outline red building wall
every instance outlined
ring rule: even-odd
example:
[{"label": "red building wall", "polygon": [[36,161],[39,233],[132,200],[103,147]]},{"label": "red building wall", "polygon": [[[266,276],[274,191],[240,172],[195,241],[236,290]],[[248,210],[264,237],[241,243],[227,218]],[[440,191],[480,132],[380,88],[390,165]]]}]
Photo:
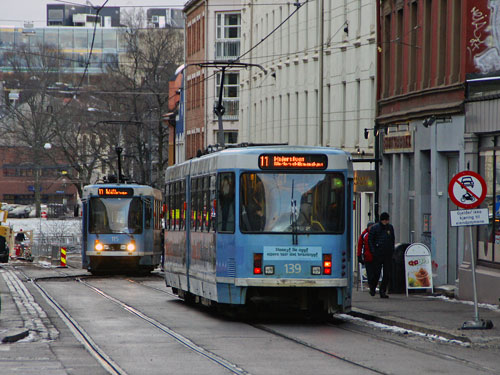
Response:
[{"label": "red building wall", "polygon": [[[34,189],[36,168],[33,166],[33,162],[29,156],[29,150],[22,147],[12,147],[0,146],[0,201],[9,203],[30,204],[34,204]],[[71,182],[70,178],[61,171],[71,172],[62,164],[56,164],[48,158],[38,161],[40,166],[41,198],[43,203],[62,203],[65,197],[68,206],[73,206],[76,202],[76,188]]]},{"label": "red building wall", "polygon": [[471,8],[477,1],[459,0],[418,0],[412,1],[389,0],[377,2],[379,6],[378,59],[379,69],[378,100],[378,118],[381,124],[392,122],[403,121],[438,113],[449,114],[461,112],[465,93],[463,85],[469,65],[466,67],[466,41],[467,35],[466,24]]},{"label": "red building wall", "polygon": [[196,156],[198,150],[205,149],[204,140],[205,120],[204,116],[205,110],[205,82],[204,69],[192,64],[205,61],[205,24],[206,20],[205,9],[206,1],[191,1],[184,10],[186,14],[186,63],[187,67],[185,71],[185,138],[186,160]]}]

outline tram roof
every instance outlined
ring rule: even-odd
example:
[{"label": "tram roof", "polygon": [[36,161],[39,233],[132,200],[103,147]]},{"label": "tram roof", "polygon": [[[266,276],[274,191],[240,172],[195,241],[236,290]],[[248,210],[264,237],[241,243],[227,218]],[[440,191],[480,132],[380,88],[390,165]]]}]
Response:
[{"label": "tram roof", "polygon": [[175,180],[189,174],[194,176],[204,174],[214,170],[241,169],[258,169],[257,159],[262,154],[268,153],[283,154],[325,154],[328,158],[328,166],[327,170],[347,170],[352,171],[352,159],[350,153],[340,149],[328,147],[275,145],[271,146],[264,146],[259,146],[239,147],[229,148],[200,156],[167,168],[166,180]]}]

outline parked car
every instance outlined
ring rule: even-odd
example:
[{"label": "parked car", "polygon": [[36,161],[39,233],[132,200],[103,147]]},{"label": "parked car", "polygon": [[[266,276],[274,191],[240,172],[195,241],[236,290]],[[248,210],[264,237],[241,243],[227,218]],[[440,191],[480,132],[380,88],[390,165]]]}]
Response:
[{"label": "parked car", "polygon": [[11,218],[28,218],[31,211],[32,210],[30,206],[20,205],[13,209],[8,213],[8,217]]}]

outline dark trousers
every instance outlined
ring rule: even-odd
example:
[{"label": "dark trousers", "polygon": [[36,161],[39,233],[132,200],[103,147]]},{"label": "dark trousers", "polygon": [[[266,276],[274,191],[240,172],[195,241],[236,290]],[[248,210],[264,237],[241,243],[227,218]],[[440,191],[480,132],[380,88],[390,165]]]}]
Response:
[{"label": "dark trousers", "polygon": [[383,269],[383,275],[379,290],[382,295],[386,293],[391,274],[392,260],[392,255],[387,256],[379,257],[374,257],[372,262],[366,262],[366,267],[368,282],[370,289],[374,291],[378,283],[382,269]]}]

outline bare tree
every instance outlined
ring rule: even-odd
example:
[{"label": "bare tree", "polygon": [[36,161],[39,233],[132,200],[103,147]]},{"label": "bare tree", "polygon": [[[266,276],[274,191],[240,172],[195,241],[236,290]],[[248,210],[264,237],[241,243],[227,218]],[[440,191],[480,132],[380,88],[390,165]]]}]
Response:
[{"label": "bare tree", "polygon": [[[19,101],[6,107],[5,115],[0,121],[0,142],[6,146],[23,147],[27,152],[26,158],[34,166],[34,185],[36,212],[37,218],[40,214],[40,189],[41,161],[49,157],[57,164],[65,164],[71,183],[75,185],[80,196],[84,185],[90,183],[94,176],[96,168],[107,158],[108,151],[105,146],[105,138],[114,135],[98,132],[91,122],[93,114],[88,111],[89,96],[81,92],[76,99],[76,93],[69,85],[61,86],[60,81],[66,78],[61,72],[61,63],[67,63],[56,45],[42,45],[32,46],[24,45],[5,55],[13,73],[6,78],[6,87],[19,90]],[[54,149],[49,153],[45,149],[49,146]]]},{"label": "bare tree", "polygon": [[139,12],[131,15],[123,21],[128,25],[124,35],[127,52],[118,65],[109,67],[109,80],[106,84],[112,83],[115,92],[112,98],[108,98],[104,101],[117,108],[123,122],[135,125],[126,127],[123,134],[133,133],[133,138],[127,138],[126,144],[129,149],[127,153],[135,162],[141,182],[149,183],[155,186],[160,186],[163,180],[165,169],[168,163],[168,127],[164,124],[163,117],[168,111],[168,88],[169,82],[183,58],[183,37],[182,30],[170,28],[144,28],[145,24],[144,13]]},{"label": "bare tree", "polygon": [[32,164],[34,171],[34,190],[37,218],[40,214],[40,174],[41,166],[40,162],[44,155],[44,146],[50,143],[54,135],[54,98],[50,93],[50,87],[54,85],[57,80],[57,73],[59,66],[58,54],[51,47],[40,45],[34,48],[24,44],[14,52],[6,53],[5,57],[14,72],[7,80],[6,87],[19,88],[19,99],[15,104],[6,106],[6,116],[0,120],[0,139],[3,145],[23,147],[25,159]]}]

